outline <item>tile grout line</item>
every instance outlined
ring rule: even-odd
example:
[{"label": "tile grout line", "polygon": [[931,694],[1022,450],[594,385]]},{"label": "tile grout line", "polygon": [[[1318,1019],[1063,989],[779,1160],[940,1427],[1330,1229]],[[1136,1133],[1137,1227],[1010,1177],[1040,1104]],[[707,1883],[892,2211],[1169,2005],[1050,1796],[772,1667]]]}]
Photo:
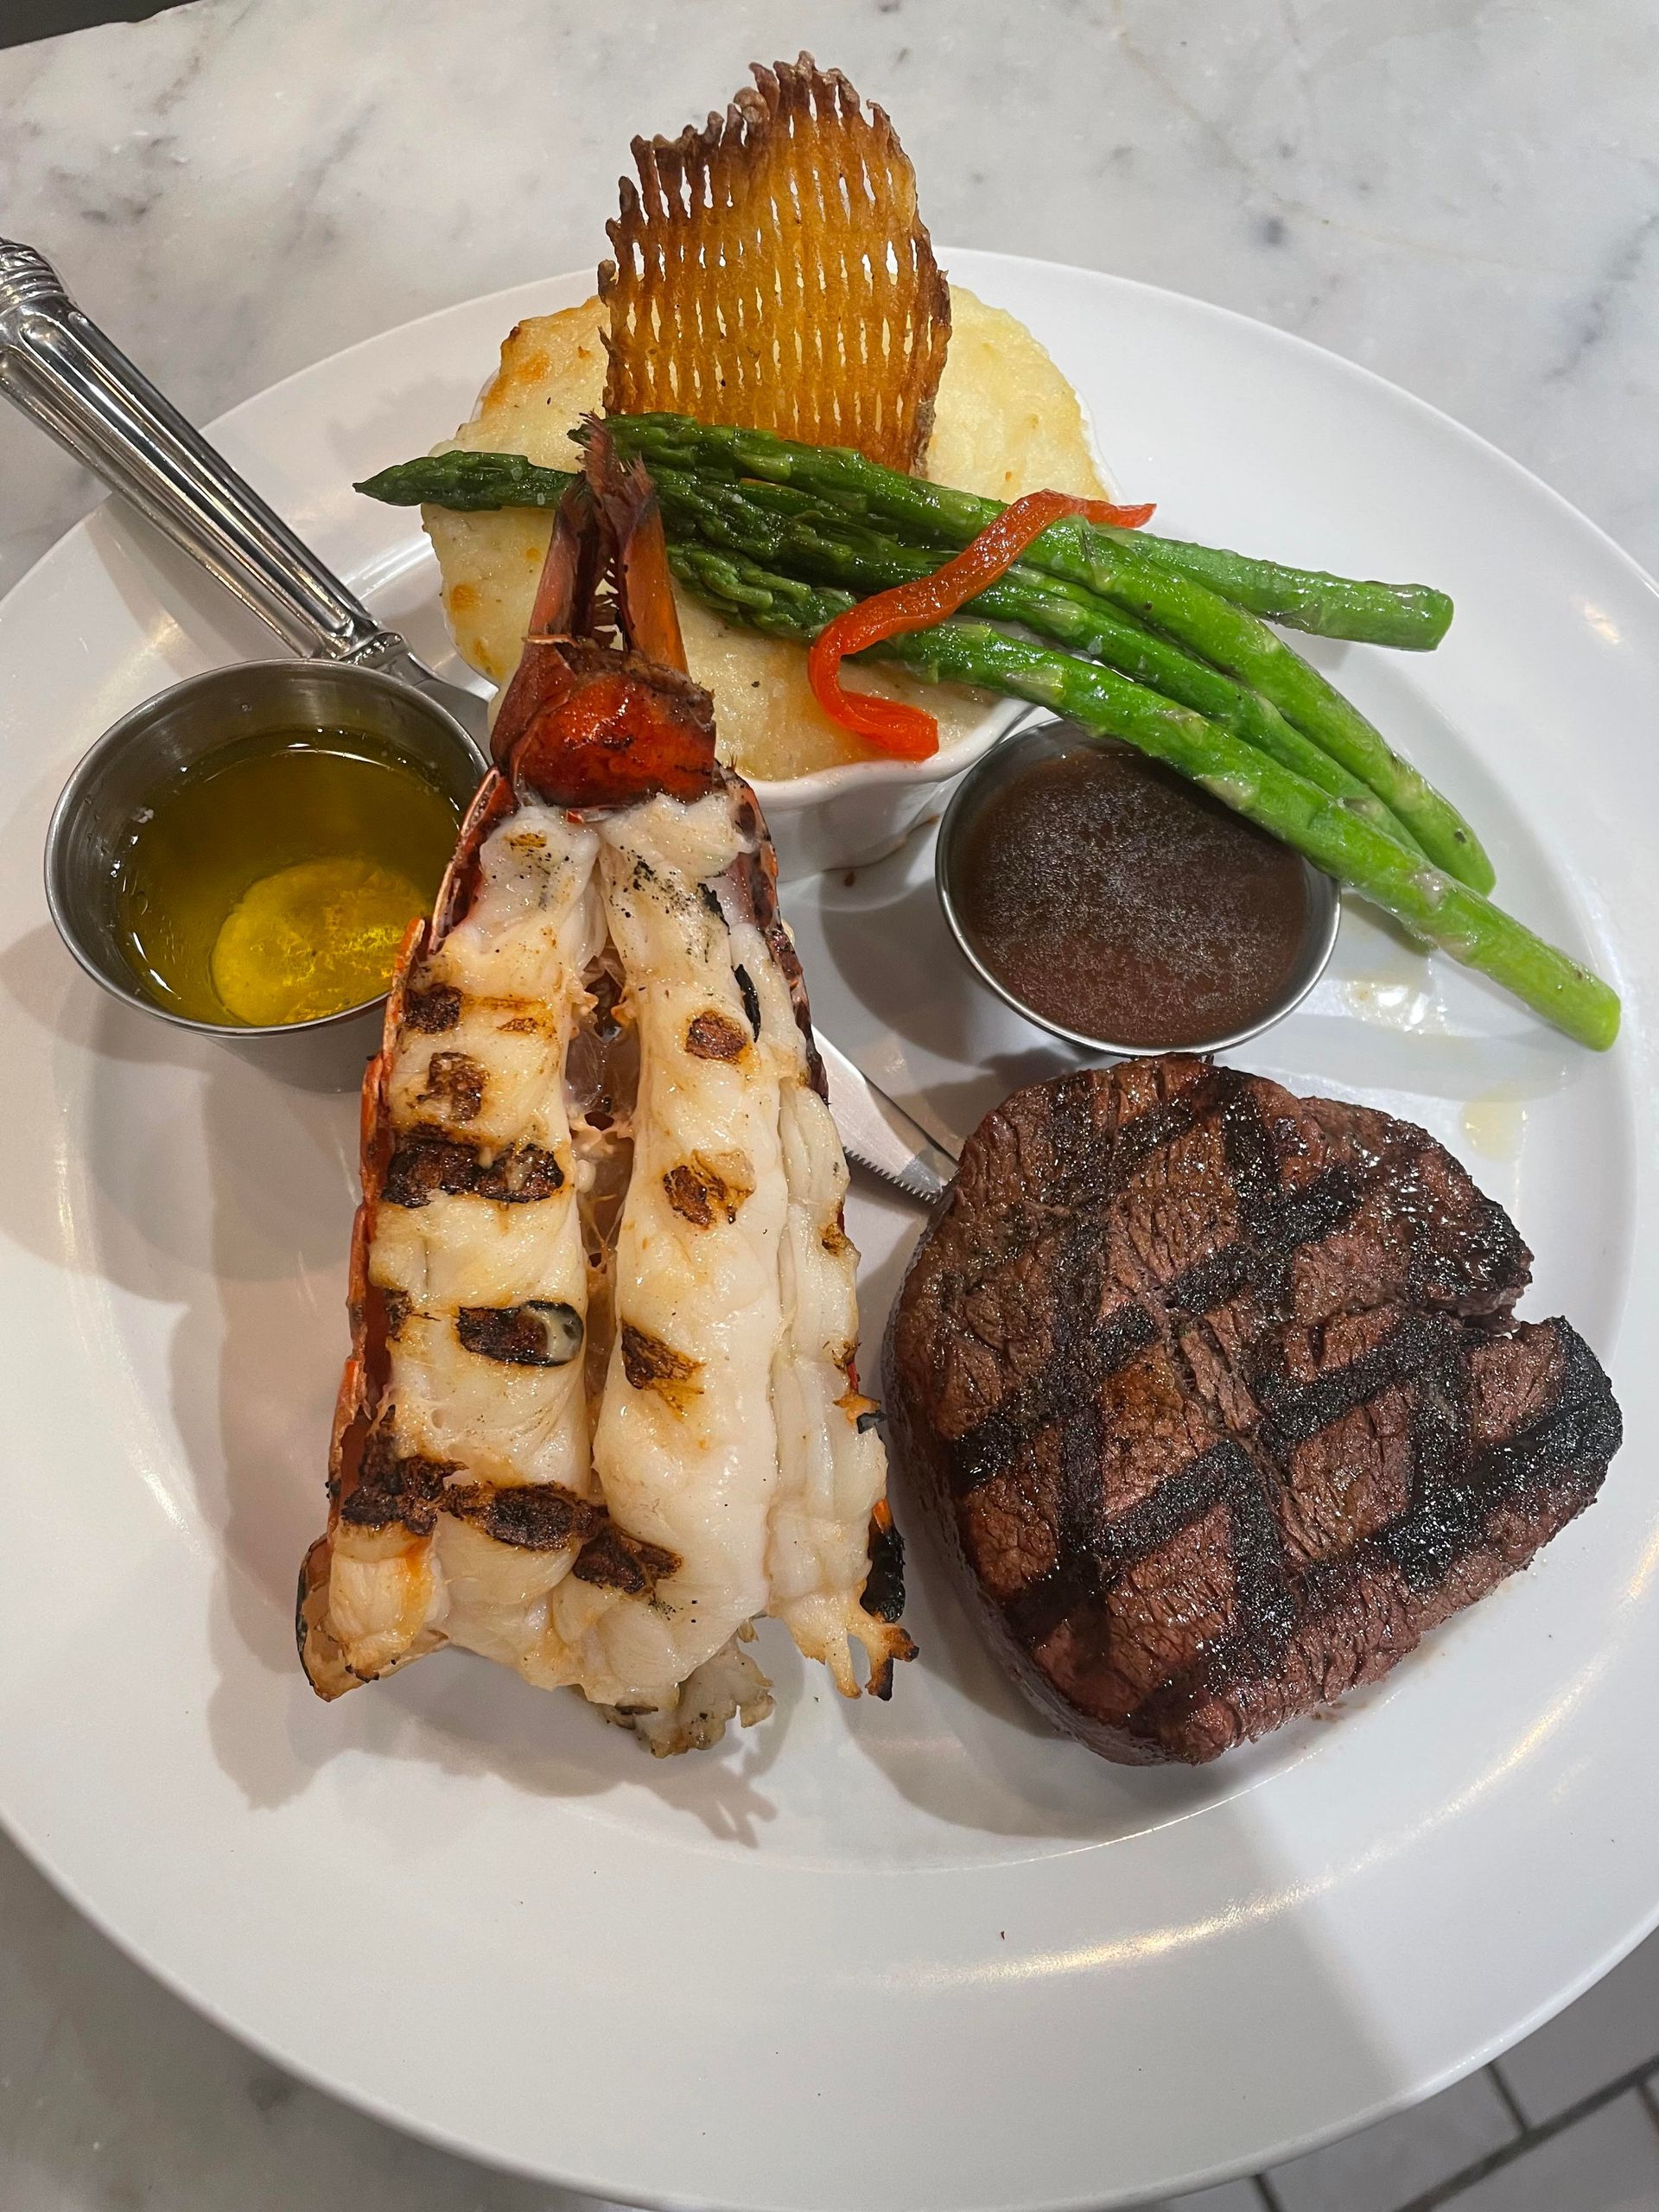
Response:
[{"label": "tile grout line", "polygon": [[1517,2134],[1523,2137],[1530,2133],[1531,2124],[1503,2075],[1499,2063],[1495,2063],[1482,2069],[1493,2086],[1516,2128]]},{"label": "tile grout line", "polygon": [[1397,2212],[1437,2212],[1469,2187],[1512,2164],[1633,2089],[1641,2090],[1655,2067],[1651,2058],[1571,2105],[1548,2120],[1528,2128],[1522,2135],[1397,2208]]},{"label": "tile grout line", "polygon": [[[1639,2067],[1593,2091],[1546,2122],[1530,2123],[1497,2061],[1481,2069],[1491,2080],[1517,2133],[1515,2139],[1398,2208],[1398,2212],[1431,2212],[1489,2174],[1512,2162],[1633,2088],[1655,2127],[1659,2130],[1659,2058],[1649,2058]],[[1268,2212],[1284,2212],[1281,2202],[1268,2174],[1250,2176],[1249,2183]]]}]

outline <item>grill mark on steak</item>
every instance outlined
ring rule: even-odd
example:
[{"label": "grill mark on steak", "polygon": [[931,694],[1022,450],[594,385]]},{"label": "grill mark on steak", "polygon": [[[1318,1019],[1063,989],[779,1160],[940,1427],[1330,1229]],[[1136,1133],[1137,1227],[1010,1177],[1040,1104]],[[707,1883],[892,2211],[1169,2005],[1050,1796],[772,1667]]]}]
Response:
[{"label": "grill mark on steak", "polygon": [[[1062,1166],[1060,1194],[1075,1203],[1086,1198],[1101,1202],[1120,1192],[1154,1160],[1193,1129],[1211,1109],[1232,1071],[1208,1069],[1175,1098],[1160,1102],[1123,1121],[1114,1118],[1109,1127],[1110,1147],[1103,1155],[1094,1111],[1095,1097],[1088,1070],[1062,1080],[1053,1144]],[[1074,1145],[1084,1155],[1075,1171],[1066,1162]]]},{"label": "grill mark on steak", "polygon": [[[1334,1567],[1319,1563],[1305,1576],[1299,1605],[1282,1571],[1283,1550],[1275,1518],[1273,1539],[1282,1602],[1270,1633],[1263,1634],[1254,1618],[1147,1700],[1129,1722],[1162,1731],[1177,1726],[1227,1688],[1265,1679],[1279,1665],[1293,1633],[1336,1612],[1341,1598],[1360,1580],[1369,1551],[1395,1558],[1396,1544],[1417,1559],[1417,1578],[1425,1586],[1440,1580],[1456,1550],[1431,1532],[1450,1529],[1441,1507],[1466,1440],[1467,1404],[1454,1325],[1437,1325],[1414,1314],[1372,1349],[1295,1393],[1296,1419],[1275,1427],[1271,1413],[1260,1431],[1263,1448],[1277,1459],[1408,1378],[1431,1384],[1413,1407],[1414,1485],[1411,1501],[1405,1512]],[[1482,1520],[1491,1499],[1481,1500]]]},{"label": "grill mark on steak", "polygon": [[1253,1379],[1264,1416],[1259,1432],[1263,1448],[1275,1458],[1282,1457],[1346,1414],[1373,1402],[1390,1385],[1416,1378],[1445,1361],[1448,1348],[1460,1342],[1456,1325],[1440,1317],[1408,1313],[1395,1329],[1369,1351],[1304,1383],[1296,1383],[1264,1361],[1257,1365]]},{"label": "grill mark on steak", "polygon": [[[966,1494],[992,1477],[1029,1440],[1033,1432],[1052,1421],[1088,1409],[1101,1382],[1123,1367],[1157,1338],[1157,1325],[1147,1307],[1132,1302],[1118,1306],[1100,1321],[1085,1340],[1080,1338],[1071,1308],[1057,1301],[1056,1329],[1063,1342],[1052,1364],[951,1445],[952,1479],[958,1494]],[[1068,1274],[1067,1258],[1082,1253],[1093,1240],[1081,1229],[1063,1244],[1055,1280],[1063,1288]]]},{"label": "grill mark on steak", "polygon": [[[1599,1363],[1582,1337],[1564,1319],[1553,1323],[1563,1358],[1554,1402],[1538,1421],[1472,1455],[1462,1477],[1455,1477],[1456,1457],[1444,1437],[1435,1439],[1431,1455],[1440,1477],[1402,1517],[1379,1533],[1374,1541],[1413,1583],[1422,1585],[1434,1580],[1469,1541],[1470,1533],[1489,1512],[1493,1498],[1520,1497],[1586,1460],[1605,1464],[1623,1443],[1622,1419]],[[1467,1427],[1467,1403],[1460,1407],[1460,1421]]]},{"label": "grill mark on steak", "polygon": [[[1344,1414],[1369,1404],[1404,1378],[1424,1385],[1413,1407],[1414,1489],[1408,1509],[1333,1567],[1316,1567],[1306,1579],[1300,1603],[1265,1637],[1255,1618],[1136,1709],[1128,1725],[1164,1730],[1181,1722],[1217,1694],[1271,1675],[1294,1627],[1318,1627],[1361,1582],[1373,1560],[1397,1568],[1407,1588],[1420,1595],[1436,1587],[1482,1534],[1497,1503],[1587,1457],[1605,1463],[1618,1447],[1622,1427],[1604,1375],[1583,1339],[1564,1322],[1554,1322],[1567,1355],[1559,1398],[1540,1422],[1472,1459],[1468,1453],[1467,1376],[1458,1326],[1450,1321],[1413,1316],[1371,1351],[1321,1377],[1304,1395],[1307,1422],[1290,1442],[1307,1441]],[[1281,1549],[1276,1520],[1272,1529],[1275,1556]],[[1324,1399],[1316,1395],[1326,1382],[1335,1386]]]},{"label": "grill mark on steak", "polygon": [[[961,1496],[993,1477],[1040,1427],[1091,1402],[1101,1383],[1143,1351],[1158,1334],[1156,1320],[1144,1306],[1128,1302],[1100,1315],[1103,1253],[1092,1218],[1079,1213],[1069,1225],[1057,1256],[1052,1353],[1043,1371],[1014,1393],[951,1446],[951,1480]],[[1054,1154],[1060,1175],[1050,1198],[1104,1204],[1195,1125],[1217,1091],[1219,1071],[1208,1071],[1180,1096],[1152,1107],[1113,1128],[1111,1147],[1103,1159],[1094,1118],[1095,1094],[1086,1071],[1055,1085]]]},{"label": "grill mark on steak", "polygon": [[[1423,1337],[1438,1338],[1416,1371],[1421,1385],[1413,1407],[1411,1433],[1414,1459],[1413,1492],[1407,1511],[1376,1534],[1373,1541],[1402,1568],[1409,1585],[1423,1589],[1440,1579],[1452,1564],[1458,1548],[1452,1521],[1463,1523],[1465,1541],[1472,1536],[1487,1508],[1478,1487],[1463,1484],[1465,1497],[1478,1508],[1475,1514],[1448,1515],[1445,1509],[1458,1489],[1457,1470],[1467,1455],[1470,1421],[1467,1377],[1457,1351],[1454,1326],[1422,1332]],[[1354,1364],[1364,1366],[1408,1333],[1403,1325],[1372,1353]],[[1396,1380],[1408,1372],[1409,1350],[1396,1371]],[[1470,1471],[1475,1484],[1478,1484],[1478,1466]]]},{"label": "grill mark on steak", "polygon": [[1288,1306],[1290,1274],[1297,1253],[1306,1244],[1319,1241],[1352,1217],[1363,1185],[1348,1168],[1330,1168],[1306,1190],[1284,1191],[1276,1147],[1251,1078],[1231,1069],[1215,1071],[1224,1150],[1243,1236],[1193,1266],[1166,1287],[1163,1302],[1175,1313],[1206,1314],[1249,1288],[1264,1306],[1278,1312]]},{"label": "grill mark on steak", "polygon": [[[1047,1211],[1090,1203],[1103,1203],[1130,1182],[1137,1173],[1193,1128],[1214,1096],[1217,1071],[1208,1069],[1176,1099],[1160,1102],[1109,1129],[1109,1150],[1102,1150],[1086,1087],[1087,1071],[1056,1084],[1056,1128],[1052,1169],[1058,1180],[1033,1193],[1033,1206]],[[963,1276],[963,1287],[969,1292],[981,1289],[1006,1254],[995,1247],[985,1256],[985,1264]],[[1062,1132],[1060,1124],[1069,1105],[1077,1132]],[[1081,1157],[1070,1158],[1071,1143],[1076,1142]]]},{"label": "grill mark on steak", "polygon": [[1240,1600],[1282,1641],[1295,1617],[1283,1568],[1278,1529],[1260,1470],[1247,1449],[1235,1439],[1224,1438],[1172,1471],[1152,1492],[1098,1530],[1086,1554],[1074,1551],[1047,1573],[1006,1602],[1003,1611],[1012,1630],[1030,1649],[1044,1642],[1075,1603],[1087,1596],[1107,1596],[1115,1584],[1220,1503],[1226,1505],[1232,1534],[1236,1581],[1245,1587]]},{"label": "grill mark on steak", "polygon": [[[1407,1590],[1420,1598],[1436,1590],[1484,1534],[1497,1505],[1591,1462],[1596,1473],[1580,1484],[1580,1506],[1592,1498],[1603,1468],[1622,1442],[1622,1421],[1595,1355],[1569,1323],[1555,1321],[1563,1356],[1558,1396],[1539,1421],[1471,1458],[1465,1458],[1468,1414],[1465,1370],[1454,1357],[1426,1370],[1435,1389],[1416,1407],[1413,1442],[1419,1452],[1416,1491],[1408,1510],[1343,1559],[1306,1577],[1298,1629],[1316,1636],[1323,1624],[1339,1615],[1379,1566],[1395,1568]],[[1277,1658],[1246,1633],[1218,1643],[1198,1665],[1146,1700],[1131,1722],[1162,1732],[1180,1726],[1209,1701],[1267,1678]]]},{"label": "grill mark on steak", "polygon": [[[1247,1233],[1148,1293],[1172,1316],[1205,1316],[1249,1289],[1265,1308],[1281,1312],[1288,1304],[1288,1277],[1298,1252],[1351,1220],[1363,1194],[1364,1183],[1344,1168],[1331,1169],[1302,1192],[1282,1192],[1270,1133],[1244,1077],[1231,1070],[1215,1070],[1213,1084],[1193,1085],[1207,1103],[1219,1095],[1224,1147],[1236,1204]],[[959,1493],[969,1491],[996,1472],[1038,1427],[1080,1408],[1104,1379],[1144,1348],[1159,1332],[1156,1316],[1144,1306],[1122,1306],[1104,1318],[1091,1344],[1080,1349],[1071,1339],[1071,1314],[1065,1298],[1056,1297],[1056,1326],[1062,1333],[1047,1368],[955,1443],[953,1477]],[[1180,1114],[1173,1108],[1143,1113],[1125,1126],[1129,1132],[1156,1116],[1156,1126],[1100,1188],[1103,1198],[1117,1193],[1147,1161],[1191,1130],[1203,1116],[1195,1106]],[[1062,1246],[1057,1283],[1068,1273],[1067,1259],[1079,1238],[1095,1248],[1100,1240],[1092,1220],[1073,1223]],[[1346,1408],[1334,1402],[1327,1421]]]},{"label": "grill mark on steak", "polygon": [[[1081,1074],[1015,1096],[969,1143],[950,1209],[925,1239],[895,1313],[887,1384],[896,1440],[934,1487],[979,1594],[1046,1707],[1113,1757],[1203,1758],[1386,1671],[1433,1626],[1520,1567],[1593,1497],[1621,1438],[1618,1411],[1595,1356],[1565,1321],[1517,1325],[1508,1313],[1528,1279],[1530,1255],[1508,1217],[1424,1132],[1365,1108],[1297,1099],[1258,1078],[1176,1058]],[[1018,1376],[999,1402],[980,1411],[998,1370]],[[1227,1241],[1192,1261],[1212,1220]],[[975,1493],[995,1475],[996,1497],[982,1509]]]},{"label": "grill mark on steak", "polygon": [[1224,1247],[1175,1278],[1163,1292],[1163,1301],[1173,1313],[1195,1315],[1209,1313],[1249,1288],[1255,1290],[1264,1304],[1278,1310],[1287,1305],[1289,1273],[1297,1253],[1307,1243],[1318,1242],[1351,1218],[1359,1201],[1362,1187],[1347,1170],[1334,1168],[1306,1191],[1248,1201],[1238,1192],[1248,1228],[1247,1236]]},{"label": "grill mark on steak", "polygon": [[[1243,1077],[1230,1070],[1213,1070],[1167,1106],[1148,1109],[1128,1122],[1112,1149],[1109,1171],[1089,1192],[1097,1204],[1115,1197],[1152,1160],[1193,1128],[1214,1101],[1220,1100],[1224,1148],[1245,1235],[1152,1291],[1151,1296],[1172,1314],[1206,1314],[1249,1288],[1274,1307],[1286,1302],[1287,1276],[1297,1251],[1351,1217],[1361,1187],[1349,1171],[1333,1168],[1304,1192],[1282,1193],[1270,1134]],[[963,1495],[994,1475],[1039,1426],[1082,1408],[1104,1380],[1151,1342],[1160,1328],[1156,1313],[1142,1304],[1120,1306],[1103,1317],[1087,1345],[1077,1342],[1077,1314],[1097,1308],[1101,1286],[1099,1233],[1092,1217],[1080,1216],[1069,1226],[1056,1267],[1055,1344],[1046,1369],[955,1443],[952,1480]],[[1062,1084],[1057,1096],[1056,1152],[1064,1156],[1078,1140],[1063,1127],[1083,1114],[1090,1136],[1094,1127],[1081,1077]],[[1084,1146],[1086,1161],[1099,1147]],[[1095,1294],[1083,1304],[1090,1280]]]},{"label": "grill mark on steak", "polygon": [[1481,1478],[1510,1491],[1529,1487],[1541,1473],[1567,1468],[1585,1454],[1611,1458],[1623,1442],[1622,1415],[1605,1385],[1605,1376],[1590,1346],[1568,1321],[1559,1320],[1553,1324],[1563,1353],[1563,1370],[1555,1402],[1548,1412],[1528,1430],[1486,1447],[1477,1465]]},{"label": "grill mark on steak", "polygon": [[1059,1440],[1059,1472],[1056,1548],[1059,1566],[1020,1595],[1030,1600],[1033,1592],[1052,1584],[1047,1604],[1037,1605],[1029,1622],[1017,1626],[1013,1611],[1008,1616],[1017,1635],[1034,1644],[1050,1633],[1071,1605],[1056,1605],[1054,1601],[1064,1591],[1073,1603],[1085,1596],[1092,1586],[1096,1561],[1093,1527],[1099,1503],[1099,1465],[1104,1421],[1096,1395],[1065,1423]]}]

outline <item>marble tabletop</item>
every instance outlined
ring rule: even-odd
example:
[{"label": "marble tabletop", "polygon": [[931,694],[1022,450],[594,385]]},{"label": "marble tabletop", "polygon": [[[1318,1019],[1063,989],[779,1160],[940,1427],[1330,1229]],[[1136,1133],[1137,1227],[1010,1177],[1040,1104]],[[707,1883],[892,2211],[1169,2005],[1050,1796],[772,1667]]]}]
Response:
[{"label": "marble tabletop", "polygon": [[[1659,157],[1653,137],[1659,61],[1646,0],[659,0],[590,9],[546,0],[200,0],[164,16],[0,53],[0,227],[46,250],[86,306],[192,415],[204,420],[308,361],[434,307],[594,259],[629,132],[675,127],[725,98],[752,59],[808,46],[888,105],[917,163],[935,239],[1027,252],[1128,274],[1216,301],[1304,334],[1405,385],[1498,442],[1659,569]],[[258,2212],[321,2201],[361,2212],[546,2212],[574,2201],[416,2145],[277,2074],[149,1981],[0,1840],[0,2202],[10,2212]],[[0,418],[0,588],[12,582],[97,496],[89,481],[9,413]]]}]

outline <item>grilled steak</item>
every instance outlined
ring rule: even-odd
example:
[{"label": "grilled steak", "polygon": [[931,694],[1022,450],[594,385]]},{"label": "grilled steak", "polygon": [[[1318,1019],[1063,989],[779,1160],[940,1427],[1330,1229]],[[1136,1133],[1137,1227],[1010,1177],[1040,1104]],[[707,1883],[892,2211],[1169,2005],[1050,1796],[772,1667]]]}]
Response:
[{"label": "grilled steak", "polygon": [[1096,1750],[1118,1760],[1204,1760],[1388,1671],[1429,1630],[1518,1568],[1594,1497],[1620,1440],[1620,1417],[1604,1370],[1567,1322],[1516,1323],[1510,1310],[1529,1279],[1530,1255],[1506,1215],[1424,1131],[1377,1111],[1316,1098],[1188,1057],[1084,1072],[1018,1092],[988,1116],[966,1147],[950,1200],[913,1260],[889,1334],[887,1386],[896,1443],[942,1514],[994,1636],[1038,1702]]}]

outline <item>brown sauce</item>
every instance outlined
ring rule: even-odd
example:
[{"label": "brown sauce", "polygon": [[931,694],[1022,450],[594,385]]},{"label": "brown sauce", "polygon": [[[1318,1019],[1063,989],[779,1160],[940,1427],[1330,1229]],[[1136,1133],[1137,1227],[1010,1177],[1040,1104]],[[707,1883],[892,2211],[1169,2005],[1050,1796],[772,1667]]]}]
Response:
[{"label": "brown sauce", "polygon": [[1312,919],[1306,870],[1299,856],[1171,771],[1122,744],[1096,743],[1042,757],[989,792],[965,828],[954,894],[963,931],[982,965],[1036,1015],[1090,1039],[1135,1047],[1201,1045],[1250,1027],[1280,1002],[1305,956]]}]

